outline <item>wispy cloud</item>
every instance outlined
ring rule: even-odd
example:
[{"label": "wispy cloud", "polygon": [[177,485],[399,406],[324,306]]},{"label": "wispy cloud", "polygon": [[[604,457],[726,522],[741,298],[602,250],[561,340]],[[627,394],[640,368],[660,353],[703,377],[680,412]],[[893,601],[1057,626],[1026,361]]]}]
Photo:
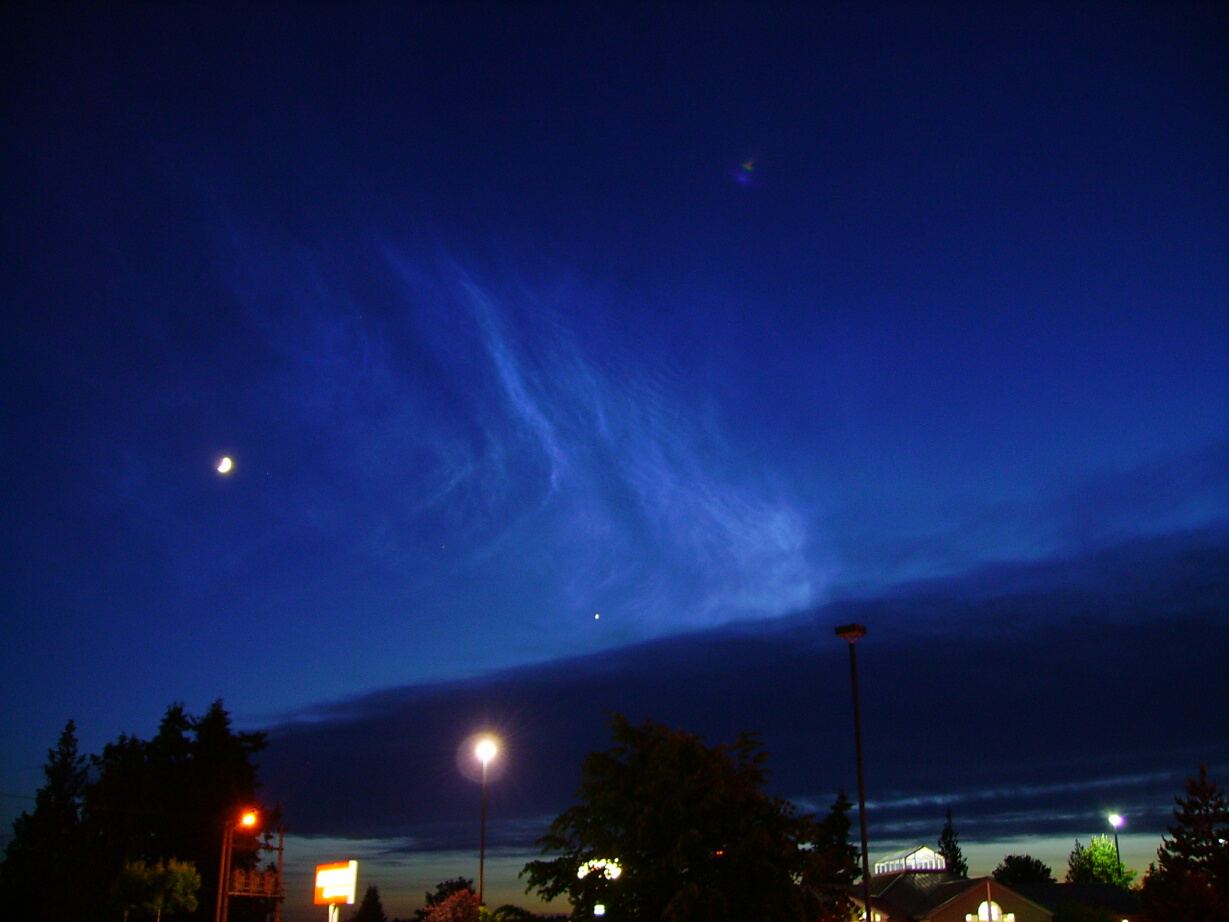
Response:
[{"label": "wispy cloud", "polygon": [[[609,332],[616,319],[608,316],[598,343],[590,342],[545,295],[521,287],[484,285],[454,267],[442,282],[436,277],[432,294],[468,311],[473,327],[449,324],[450,335],[475,337],[487,368],[444,368],[467,396],[467,409],[481,432],[482,454],[472,458],[468,475],[507,484],[489,541],[473,555],[486,558],[507,551],[514,540],[517,553],[526,554],[525,535],[532,532],[539,553],[563,564],[559,605],[583,608],[612,602],[650,634],[669,628],[718,623],[729,618],[773,616],[812,603],[824,590],[824,572],[815,559],[806,513],[790,497],[735,471],[739,468],[722,457],[723,451],[738,451],[699,425],[686,405],[695,399],[663,368],[665,357],[629,347]],[[402,258],[390,256],[406,283],[405,297],[410,306],[423,302],[422,272]],[[474,350],[436,342],[436,356],[474,355]]]}]

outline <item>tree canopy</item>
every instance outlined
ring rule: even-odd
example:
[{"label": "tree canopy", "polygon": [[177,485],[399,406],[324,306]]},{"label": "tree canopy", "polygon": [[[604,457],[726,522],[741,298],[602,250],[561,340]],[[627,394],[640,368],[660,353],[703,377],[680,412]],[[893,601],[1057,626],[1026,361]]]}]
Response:
[{"label": "tree canopy", "polygon": [[1042,861],[1026,854],[1022,855],[1011,854],[1006,856],[994,870],[991,876],[997,881],[1009,887],[1020,885],[1028,885],[1054,883],[1052,869]]},{"label": "tree canopy", "polygon": [[966,877],[968,869],[967,863],[964,858],[959,844],[958,835],[954,827],[951,808],[947,808],[946,821],[938,840],[938,852],[945,857],[947,870],[962,877]]},{"label": "tree canopy", "polygon": [[425,922],[479,922],[480,916],[480,909],[477,894],[470,889],[456,891],[443,898],[429,909],[425,916]]},{"label": "tree canopy", "polygon": [[1201,919],[1211,922],[1229,922],[1229,802],[1224,791],[1216,782],[1208,780],[1206,765],[1200,764],[1198,777],[1187,779],[1184,797],[1175,797],[1175,824],[1171,825],[1143,881],[1141,897],[1145,907],[1154,918]]},{"label": "tree canopy", "polygon": [[414,911],[413,918],[416,922],[424,922],[431,913],[433,909],[457,893],[462,892],[474,893],[472,878],[458,877],[440,881],[433,892],[425,892],[424,897],[424,906]]},{"label": "tree canopy", "polygon": [[200,875],[193,864],[172,859],[150,863],[141,860],[125,862],[114,889],[118,906],[126,914],[131,911],[153,917],[160,922],[163,912],[170,915],[182,912],[193,912],[198,906],[197,894],[201,885]]},{"label": "tree canopy", "polygon": [[[187,714],[180,703],[169,706],[153,739],[146,741],[124,734],[91,757],[78,755],[74,724],[70,720],[47,761],[45,786],[39,791],[33,812],[23,814],[13,823],[13,837],[0,864],[0,903],[16,916],[66,922],[92,918],[115,897],[126,863],[142,862],[147,866],[189,863],[197,872],[202,915],[212,917],[216,898],[221,836],[226,821],[236,815],[240,807],[258,804],[257,755],[265,746],[265,734],[234,732],[227,712],[219,699],[200,718]],[[257,901],[235,901],[230,916],[240,922],[249,914],[263,917],[263,907],[245,905]],[[235,849],[235,867],[253,867],[258,860],[254,850]]]},{"label": "tree canopy", "polygon": [[543,854],[557,857],[529,862],[520,875],[546,900],[566,895],[578,911],[591,916],[595,904],[604,904],[611,918],[673,922],[697,920],[847,918],[851,907],[846,889],[857,878],[857,851],[848,844],[848,802],[842,794],[823,823],[798,813],[791,803],[764,793],[767,757],[753,737],[743,734],[731,745],[706,746],[697,736],[650,723],[635,726],[617,714],[610,722],[615,747],[588,755],[582,766],[578,802],[558,816],[539,843]]},{"label": "tree canopy", "polygon": [[1121,863],[1113,839],[1107,835],[1094,835],[1086,848],[1077,839],[1068,859],[1068,870],[1066,876],[1066,883],[1111,883],[1128,889],[1136,876],[1136,872],[1125,868]]}]

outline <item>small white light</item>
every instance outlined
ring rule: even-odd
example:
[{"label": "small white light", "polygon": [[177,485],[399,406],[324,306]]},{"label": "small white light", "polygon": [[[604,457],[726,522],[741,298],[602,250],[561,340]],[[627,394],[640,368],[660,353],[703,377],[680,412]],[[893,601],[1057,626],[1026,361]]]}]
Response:
[{"label": "small white light", "polygon": [[594,909],[594,916],[603,916],[605,913],[605,906],[602,904],[595,904]]}]

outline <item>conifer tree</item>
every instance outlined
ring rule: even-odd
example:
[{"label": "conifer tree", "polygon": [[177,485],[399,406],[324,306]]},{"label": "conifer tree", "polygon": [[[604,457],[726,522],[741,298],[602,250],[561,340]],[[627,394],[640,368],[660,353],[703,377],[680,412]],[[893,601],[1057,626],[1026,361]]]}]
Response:
[{"label": "conifer tree", "polygon": [[947,870],[961,877],[966,877],[968,868],[959,845],[958,836],[953,824],[952,811],[948,808],[946,816],[946,821],[938,841],[938,852],[945,858]]},{"label": "conifer tree", "polygon": [[378,887],[374,885],[369,885],[366,890],[357,910],[350,922],[387,922],[387,917],[383,908]]},{"label": "conifer tree", "polygon": [[[0,864],[0,903],[11,916],[50,922],[79,922],[96,917],[100,907],[112,902],[126,862],[143,862],[165,868],[188,863],[201,878],[199,917],[213,917],[222,830],[242,806],[256,805],[258,788],[255,756],[265,745],[264,733],[234,733],[221,701],[216,701],[201,719],[190,717],[178,703],[169,707],[156,737],[148,742],[125,734],[105,746],[101,754],[87,758],[78,754],[74,725],[70,720],[46,766],[47,784],[37,793],[35,810],[14,821],[13,837]],[[263,918],[265,907],[250,899],[231,908],[233,922],[244,922],[247,915]],[[235,867],[253,868],[258,861],[256,850],[235,848]],[[266,818],[266,828],[277,824],[276,811]]]},{"label": "conifer tree", "polygon": [[1185,787],[1186,797],[1175,797],[1175,824],[1168,827],[1169,836],[1163,840],[1157,854],[1157,862],[1151,864],[1143,883],[1141,898],[1151,916],[1160,919],[1201,919],[1210,922],[1227,922],[1229,918],[1229,802],[1223,789],[1208,779],[1206,766],[1201,763],[1198,778],[1189,778]]},{"label": "conifer tree", "polygon": [[56,747],[48,751],[48,761],[44,769],[46,784],[37,791],[33,813],[24,812],[13,822],[13,837],[6,848],[4,860],[0,865],[0,903],[13,918],[37,918],[52,922],[68,922],[80,916],[82,902],[73,884],[80,871],[84,843],[81,820],[81,807],[87,784],[86,759],[79,754],[74,722],[70,720],[60,735]]}]

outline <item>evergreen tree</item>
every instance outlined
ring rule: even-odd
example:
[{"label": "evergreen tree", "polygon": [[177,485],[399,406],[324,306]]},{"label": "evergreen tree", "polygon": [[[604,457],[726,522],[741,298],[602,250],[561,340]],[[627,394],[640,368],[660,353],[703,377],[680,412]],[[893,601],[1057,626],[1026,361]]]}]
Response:
[{"label": "evergreen tree", "polygon": [[62,732],[54,749],[48,750],[48,761],[44,769],[46,784],[37,791],[33,813],[24,812],[13,822],[13,837],[6,848],[4,860],[0,865],[0,903],[7,915],[16,918],[36,918],[52,922],[76,922],[87,904],[74,884],[83,869],[83,840],[81,809],[87,781],[86,758],[79,754],[74,722],[69,720]]},{"label": "evergreen tree", "polygon": [[1086,848],[1077,839],[1073,850],[1069,856],[1066,883],[1110,883],[1128,889],[1136,876],[1136,872],[1127,869],[1120,863],[1118,853],[1112,838],[1107,835],[1094,835]]},{"label": "evergreen tree", "polygon": [[1152,917],[1160,919],[1201,919],[1210,922],[1227,922],[1229,918],[1229,802],[1223,789],[1208,780],[1206,765],[1200,764],[1198,778],[1189,778],[1185,787],[1186,797],[1175,797],[1175,824],[1168,827],[1169,836],[1165,838],[1143,881],[1141,900]]},{"label": "evergreen tree", "polygon": [[357,911],[349,922],[388,922],[379,893],[378,887],[374,885],[369,885],[365,892]]},{"label": "evergreen tree", "polygon": [[952,811],[948,808],[946,816],[946,821],[938,841],[938,852],[945,858],[947,870],[961,877],[966,877],[968,868],[959,845],[958,836],[953,824]]},{"label": "evergreen tree", "polygon": [[[179,703],[170,706],[154,739],[147,742],[125,734],[88,759],[91,771],[87,779],[86,757],[78,755],[74,724],[69,723],[48,760],[46,786],[38,792],[35,810],[18,818],[0,870],[0,903],[15,916],[58,922],[83,922],[111,902],[126,862],[164,863],[174,859],[199,869],[202,918],[214,916],[221,837],[227,822],[233,822],[241,806],[257,805],[256,754],[265,747],[264,734],[234,733],[221,701],[216,701],[201,719],[188,716]],[[267,907],[258,900],[242,900],[231,905],[232,922],[244,922],[248,916],[263,918]],[[259,854],[236,836],[235,867],[254,868]],[[277,823],[275,810],[268,822]]]},{"label": "evergreen tree", "polygon": [[[202,872],[202,909],[208,918],[214,915],[220,858],[220,834],[225,822],[234,822],[242,808],[259,804],[256,755],[267,746],[266,733],[234,733],[229,714],[219,699],[214,701],[202,717],[188,719],[192,736],[187,758],[182,766],[184,801],[178,808],[183,831],[181,838],[191,843],[193,859]],[[255,841],[245,836],[236,836],[233,867],[252,870],[259,861],[256,849],[242,847]],[[232,902],[229,913],[233,922],[240,922],[245,915],[263,919],[266,909],[254,899]],[[266,827],[277,823],[276,811],[265,816]]]}]

